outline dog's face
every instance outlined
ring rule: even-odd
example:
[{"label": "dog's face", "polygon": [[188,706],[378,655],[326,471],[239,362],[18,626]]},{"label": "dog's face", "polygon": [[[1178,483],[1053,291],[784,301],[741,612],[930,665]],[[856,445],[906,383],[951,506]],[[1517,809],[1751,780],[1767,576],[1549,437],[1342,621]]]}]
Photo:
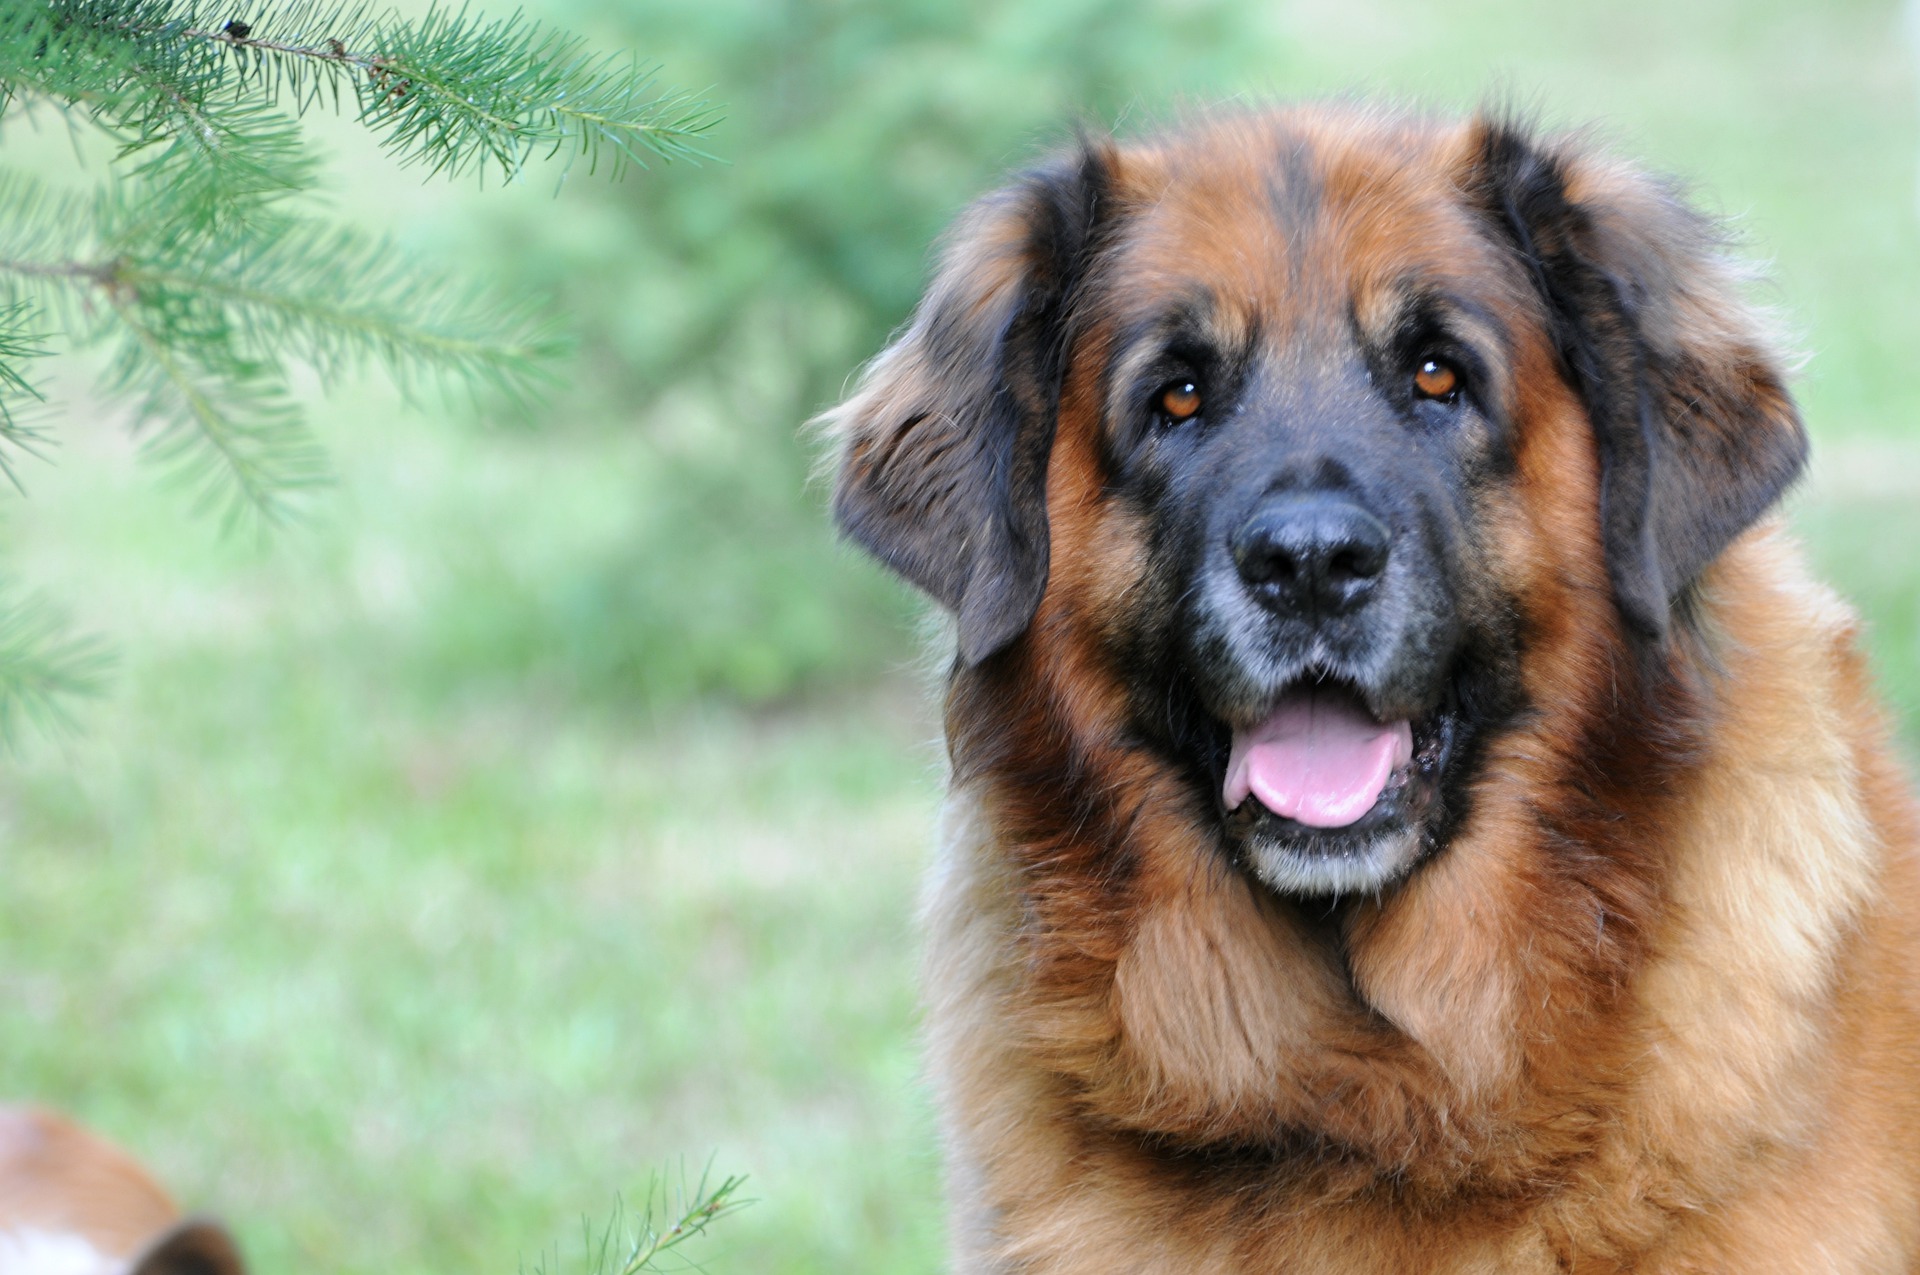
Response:
[{"label": "dog's face", "polygon": [[1805,443],[1760,340],[1719,320],[1729,282],[1703,226],[1653,183],[1487,124],[1446,125],[1327,110],[1227,121],[1142,147],[1091,147],[980,204],[961,226],[915,323],[838,415],[844,450],[836,509],[849,532],[957,613],[963,667],[1019,660],[1056,694],[1113,702],[1106,730],[1135,739],[1186,786],[1190,808],[1237,861],[1281,894],[1379,892],[1445,845],[1465,815],[1487,745],[1540,697],[1570,624],[1599,622],[1657,662],[1694,577],[1796,473]]},{"label": "dog's face", "polygon": [[1500,488],[1513,469],[1508,369],[1513,356],[1492,316],[1510,308],[1521,280],[1459,202],[1413,181],[1328,170],[1304,154],[1277,164],[1256,149],[1234,146],[1168,170],[1162,191],[1117,236],[1085,299],[1100,321],[1073,367],[1086,369],[1099,410],[1100,460],[1117,514],[1138,530],[1137,574],[1102,584],[1130,600],[1109,639],[1134,673],[1136,720],[1189,765],[1236,852],[1275,889],[1310,892],[1374,889],[1401,874],[1440,833],[1468,731],[1462,677],[1513,646],[1512,612],[1485,548]]}]

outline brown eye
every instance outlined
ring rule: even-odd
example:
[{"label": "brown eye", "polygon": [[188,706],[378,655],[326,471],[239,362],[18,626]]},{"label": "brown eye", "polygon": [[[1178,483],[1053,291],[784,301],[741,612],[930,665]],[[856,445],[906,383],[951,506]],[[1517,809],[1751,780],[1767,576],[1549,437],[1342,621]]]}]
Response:
[{"label": "brown eye", "polygon": [[1455,370],[1444,362],[1431,358],[1424,361],[1414,375],[1415,388],[1422,397],[1439,400],[1449,399],[1458,391],[1459,377]]},{"label": "brown eye", "polygon": [[1164,388],[1158,401],[1159,411],[1170,421],[1176,423],[1184,422],[1197,414],[1201,406],[1201,398],[1197,385],[1189,381],[1175,381]]}]

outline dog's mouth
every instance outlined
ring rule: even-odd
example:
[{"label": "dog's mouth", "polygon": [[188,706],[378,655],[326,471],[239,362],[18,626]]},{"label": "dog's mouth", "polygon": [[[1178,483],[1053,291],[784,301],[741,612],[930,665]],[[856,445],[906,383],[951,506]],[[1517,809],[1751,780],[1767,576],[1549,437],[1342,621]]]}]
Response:
[{"label": "dog's mouth", "polygon": [[1317,830],[1351,826],[1374,808],[1391,782],[1405,775],[1413,757],[1412,726],[1406,719],[1382,724],[1348,688],[1332,682],[1299,682],[1285,690],[1267,718],[1253,727],[1234,730],[1224,794],[1226,808],[1235,809],[1251,796],[1269,812]]},{"label": "dog's mouth", "polygon": [[1427,839],[1425,832],[1457,734],[1458,712],[1448,703],[1418,719],[1383,720],[1372,713],[1358,687],[1337,677],[1306,676],[1286,686],[1261,720],[1233,727],[1221,797],[1228,834],[1248,863],[1272,888],[1299,893],[1334,893],[1379,888],[1408,870],[1419,859]]}]

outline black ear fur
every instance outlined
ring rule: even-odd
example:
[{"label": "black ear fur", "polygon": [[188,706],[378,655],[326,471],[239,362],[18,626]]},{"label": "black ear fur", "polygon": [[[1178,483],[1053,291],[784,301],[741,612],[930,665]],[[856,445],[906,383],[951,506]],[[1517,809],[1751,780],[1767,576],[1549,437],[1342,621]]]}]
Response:
[{"label": "black ear fur", "polygon": [[131,1261],[127,1269],[129,1275],[245,1275],[245,1263],[233,1238],[219,1221],[204,1217],[189,1217],[179,1221],[149,1242],[148,1247]]},{"label": "black ear fur", "polygon": [[826,418],[840,445],[833,509],[840,529],[957,615],[961,659],[974,665],[1003,649],[1027,628],[1044,592],[1050,563],[1044,484],[1055,424],[1071,292],[1085,265],[1108,179],[1109,152],[1091,144],[974,205],[951,233],[938,270],[907,331],[873,363],[855,394]]},{"label": "black ear fur", "polygon": [[1542,147],[1510,124],[1482,121],[1467,185],[1518,249],[1547,308],[1558,353],[1592,420],[1600,459],[1602,536],[1619,609],[1629,629],[1654,642],[1665,640],[1674,604],[1719,552],[1773,504],[1804,467],[1808,440],[1780,368],[1720,251],[1716,228],[1658,182],[1569,147]]}]

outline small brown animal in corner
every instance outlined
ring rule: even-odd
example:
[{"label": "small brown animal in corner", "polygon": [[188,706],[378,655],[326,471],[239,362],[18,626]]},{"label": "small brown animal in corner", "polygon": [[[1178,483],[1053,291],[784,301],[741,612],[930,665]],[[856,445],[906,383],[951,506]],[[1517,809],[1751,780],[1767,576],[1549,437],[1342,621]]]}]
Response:
[{"label": "small brown animal in corner", "polygon": [[1811,577],[1772,507],[1803,466],[1806,442],[1782,364],[1714,227],[1661,181],[1590,146],[1496,118],[1447,122],[1345,104],[1216,117],[1140,142],[1089,141],[982,200],[958,223],[915,320],[828,420],[840,452],[835,510],[844,531],[955,614],[957,641],[945,704],[952,787],[927,899],[926,1030],[948,1154],[955,1268],[964,1273],[1920,1272],[1920,875],[1913,810],[1845,607]]},{"label": "small brown animal in corner", "polygon": [[0,1275],[244,1275],[245,1268],[232,1238],[219,1223],[206,1218],[184,1218],[163,1189],[126,1152],[59,1115],[36,1108],[0,1106]]}]

